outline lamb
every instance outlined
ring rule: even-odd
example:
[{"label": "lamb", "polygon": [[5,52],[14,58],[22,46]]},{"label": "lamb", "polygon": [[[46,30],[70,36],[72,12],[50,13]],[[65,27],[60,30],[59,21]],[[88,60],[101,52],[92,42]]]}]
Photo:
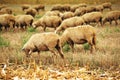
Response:
[{"label": "lamb", "polygon": [[88,24],[92,22],[96,22],[99,23],[99,21],[102,26],[102,18],[103,16],[101,12],[90,12],[92,13],[87,13],[82,16],[81,16],[87,25]]},{"label": "lamb", "polygon": [[46,29],[46,27],[50,27],[55,29],[55,31],[57,27],[61,24],[62,20],[60,17],[56,16],[44,16],[38,20],[34,22],[33,22],[32,26],[34,27],[32,28],[36,28],[40,26],[43,27],[44,32]]},{"label": "lamb", "polygon": [[76,26],[81,25],[85,24],[84,23],[84,20],[80,17],[76,17],[78,16],[67,19],[63,20],[60,26],[56,29],[55,33],[59,33],[61,31],[65,30],[67,28]]},{"label": "lamb", "polygon": [[74,13],[72,12],[66,12],[61,15],[62,20],[67,19],[73,17],[74,17]]},{"label": "lamb", "polygon": [[59,35],[58,35],[53,32],[45,32],[43,33],[37,33],[31,36],[31,37],[25,44],[22,49],[25,53],[26,55],[26,57],[31,57],[29,56],[33,53],[31,52],[38,52],[39,55],[40,51],[50,51],[55,54],[53,55],[56,55],[56,52],[53,50],[56,49],[61,57],[62,58],[64,59],[64,56],[62,51],[61,48],[58,43],[59,43]]},{"label": "lamb", "polygon": [[17,27],[21,27],[23,29],[25,25],[25,28],[27,28],[27,26],[32,26],[32,25],[34,18],[30,15],[18,15],[16,16],[15,17],[16,25]]},{"label": "lamb", "polygon": [[30,8],[26,10],[25,13],[25,14],[30,15],[34,17],[36,17],[34,16],[38,13],[37,12],[34,8]]},{"label": "lamb", "polygon": [[111,11],[107,13],[106,14],[103,18],[102,21],[104,25],[107,21],[108,22],[111,24],[113,20],[115,21],[116,25],[118,24],[117,20],[120,19],[120,11],[118,10],[113,10],[115,11]]},{"label": "lamb", "polygon": [[111,10],[112,10],[112,4],[109,2],[104,3],[102,4],[105,10],[106,8],[107,10],[107,8]]},{"label": "lamb", "polygon": [[4,26],[5,28],[6,31],[8,28],[13,28],[15,24],[15,17],[13,15],[7,14],[2,14],[4,15],[0,15],[0,32]]},{"label": "lamb", "polygon": [[64,31],[60,38],[60,40],[59,44],[62,48],[66,42],[69,44],[72,49],[73,54],[74,52],[74,44],[83,44],[88,42],[89,43],[91,47],[90,51],[91,51],[92,54],[94,49],[95,51],[96,45],[96,29],[93,27],[89,25],[81,25],[83,26],[79,26],[68,28]]}]

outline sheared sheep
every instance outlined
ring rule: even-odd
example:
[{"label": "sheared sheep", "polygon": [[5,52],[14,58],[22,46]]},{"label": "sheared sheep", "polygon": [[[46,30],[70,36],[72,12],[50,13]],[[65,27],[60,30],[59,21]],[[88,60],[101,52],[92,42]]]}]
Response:
[{"label": "sheared sheep", "polygon": [[76,26],[81,25],[85,24],[84,23],[84,20],[80,17],[76,17],[78,16],[70,18],[69,18],[62,21],[61,25],[56,29],[55,33],[59,33],[61,31],[66,29],[67,28]]},{"label": "sheared sheep", "polygon": [[102,4],[105,10],[106,8],[107,10],[107,8],[111,10],[112,10],[112,4],[109,2],[104,3]]},{"label": "sheared sheep", "polygon": [[41,27],[39,26],[43,27],[44,32],[46,29],[46,27],[50,27],[55,29],[55,31],[57,27],[61,24],[62,20],[60,17],[56,16],[44,16],[38,20],[32,23],[34,24],[32,24],[33,28]]},{"label": "sheared sheep", "polygon": [[86,24],[88,24],[92,22],[100,23],[102,26],[102,18],[103,16],[101,12],[90,12],[92,13],[87,13],[80,17],[84,19],[82,20],[84,20]]},{"label": "sheared sheep", "polygon": [[22,49],[25,53],[26,55],[26,57],[30,57],[31,53],[34,52],[38,52],[39,55],[40,51],[50,51],[55,54],[53,55],[56,55],[56,52],[54,51],[55,47],[61,57],[61,58],[65,58],[64,57],[61,47],[59,45],[59,35],[58,35],[53,32],[47,32],[43,33],[39,33],[35,34],[32,36],[31,37],[27,42],[27,44],[26,42]]},{"label": "sheared sheep", "polygon": [[116,10],[115,11],[111,11],[105,14],[105,15],[102,20],[103,24],[107,23],[105,22],[110,22],[110,25],[114,19],[115,22],[117,26],[118,23],[117,20],[120,19],[120,11]]},{"label": "sheared sheep", "polygon": [[25,14],[30,15],[34,17],[35,17],[35,16],[37,12],[34,8],[30,8],[26,10],[25,13]]},{"label": "sheared sheep", "polygon": [[9,14],[2,14],[4,15],[0,15],[0,32],[4,26],[5,28],[6,31],[8,28],[13,28],[15,24],[15,17],[13,15]]},{"label": "sheared sheep", "polygon": [[60,43],[59,43],[61,47],[64,46],[65,43],[67,42],[70,46],[72,49],[72,50],[74,54],[74,50],[73,47],[74,49],[74,44],[83,44],[88,42],[90,44],[91,48],[90,52],[91,51],[92,54],[94,49],[95,51],[96,45],[96,29],[93,27],[89,25],[82,25],[84,26],[79,26],[68,28],[65,30],[60,38]]},{"label": "sheared sheep", "polygon": [[27,28],[27,26],[32,26],[32,25],[34,18],[30,15],[18,15],[16,16],[15,17],[16,25],[17,27],[21,27],[23,30],[24,27]]},{"label": "sheared sheep", "polygon": [[74,17],[74,13],[72,12],[64,12],[61,16],[62,20],[67,19],[73,17]]}]

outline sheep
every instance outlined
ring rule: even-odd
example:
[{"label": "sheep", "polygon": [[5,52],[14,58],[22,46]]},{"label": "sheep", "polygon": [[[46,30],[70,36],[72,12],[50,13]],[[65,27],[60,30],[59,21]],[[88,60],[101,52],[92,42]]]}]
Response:
[{"label": "sheep", "polygon": [[11,8],[7,7],[6,8],[2,8],[0,11],[0,13],[7,14],[12,14],[12,12],[13,12]]},{"label": "sheep", "polygon": [[61,15],[62,20],[67,19],[73,17],[74,17],[74,13],[72,12],[66,12]]},{"label": "sheep", "polygon": [[95,7],[95,11],[99,11],[102,12],[104,8],[103,5],[98,5]]},{"label": "sheep", "polygon": [[39,11],[40,10],[45,10],[45,6],[41,4],[34,6],[34,10],[35,8],[38,13]]},{"label": "sheep", "polygon": [[91,47],[90,51],[91,51],[92,54],[94,49],[95,51],[96,47],[96,29],[93,27],[89,25],[83,25],[81,26],[77,26],[69,28],[66,29],[60,37],[60,42],[59,43],[60,47],[63,47],[66,42],[69,44],[72,49],[73,54],[74,53],[74,49],[72,48],[74,48],[74,44],[83,44],[88,42],[89,43]]},{"label": "sheep", "polygon": [[105,10],[106,8],[107,10],[107,8],[111,10],[112,10],[112,4],[109,2],[104,3],[102,4]]},{"label": "sheep", "polygon": [[96,10],[95,6],[90,6],[86,7],[86,13],[94,12]]},{"label": "sheep", "polygon": [[28,28],[26,26],[32,26],[32,25],[34,18],[30,15],[19,15],[15,16],[15,18],[16,26],[19,27],[19,26],[23,29],[25,25],[25,29],[26,28]]},{"label": "sheep", "polygon": [[86,13],[86,7],[79,7],[79,8],[75,10],[74,15],[75,16],[81,16]]},{"label": "sheep", "polygon": [[64,4],[63,6],[62,4],[63,11],[70,11],[70,5],[68,4]]},{"label": "sheep", "polygon": [[34,16],[38,13],[37,12],[34,8],[30,8],[26,10],[25,13],[25,14],[30,15],[34,17],[36,17]]},{"label": "sheep", "polygon": [[4,15],[0,15],[0,32],[4,26],[5,28],[6,31],[8,28],[13,28],[15,24],[15,17],[13,15],[7,14],[2,14]]},{"label": "sheep", "polygon": [[21,6],[21,7],[23,11],[31,7],[29,6],[31,5],[25,4]]},{"label": "sheep", "polygon": [[32,26],[34,27],[32,28],[36,28],[40,26],[43,27],[44,32],[46,29],[46,27],[50,27],[55,29],[55,31],[57,27],[61,24],[62,20],[60,17],[56,16],[44,16],[38,20],[34,22],[33,22]]},{"label": "sheep", "polygon": [[59,16],[60,18],[61,13],[58,11],[48,11],[43,15],[46,16]]},{"label": "sheep", "polygon": [[64,56],[61,48],[58,43],[59,43],[59,35],[58,35],[53,32],[46,32],[42,33],[37,33],[31,36],[30,38],[25,44],[22,49],[25,53],[26,55],[26,57],[30,57],[31,53],[34,52],[38,52],[39,55],[40,51],[52,51],[50,52],[54,53],[54,55],[56,55],[56,51],[55,53],[54,48],[56,49],[61,57],[62,58],[64,59]]},{"label": "sheep", "polygon": [[81,25],[85,24],[84,23],[84,20],[80,17],[76,17],[78,16],[70,18],[69,18],[62,21],[61,25],[56,29],[55,33],[59,33],[61,31],[65,30],[67,28],[76,26]]},{"label": "sheep", "polygon": [[71,7],[71,12],[75,12],[76,9],[80,7],[87,7],[87,4],[84,3],[82,4],[75,5]]},{"label": "sheep", "polygon": [[92,22],[96,22],[99,23],[99,21],[102,26],[102,18],[103,16],[101,12],[90,12],[92,13],[87,13],[80,17],[84,19],[82,20],[84,20],[86,24],[88,24]]},{"label": "sheep", "polygon": [[62,12],[63,10],[62,5],[60,4],[56,4],[58,5],[54,5],[51,10],[52,11],[57,11],[55,10]]},{"label": "sheep", "polygon": [[117,26],[118,23],[117,20],[120,19],[120,11],[116,10],[112,11],[111,11],[107,13],[106,13],[102,20],[103,24],[107,23],[105,22],[110,22],[110,25],[114,19],[115,22]]}]

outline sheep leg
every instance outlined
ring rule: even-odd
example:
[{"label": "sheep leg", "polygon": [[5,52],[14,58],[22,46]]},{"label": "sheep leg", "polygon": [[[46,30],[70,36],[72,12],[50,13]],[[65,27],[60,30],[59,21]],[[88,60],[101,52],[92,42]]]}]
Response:
[{"label": "sheep leg", "polygon": [[44,26],[43,28],[44,32],[46,30],[46,26]]},{"label": "sheep leg", "polygon": [[70,49],[71,47],[73,54],[74,52],[74,42],[70,40],[70,41],[67,42],[70,44]]},{"label": "sheep leg", "polygon": [[117,26],[118,24],[117,20],[116,19],[115,22]]},{"label": "sheep leg", "polygon": [[91,47],[90,52],[93,53],[94,46],[93,39],[94,38],[91,38],[87,40]]},{"label": "sheep leg", "polygon": [[64,58],[64,54],[63,56],[62,48],[58,45],[57,44],[56,48],[60,55],[63,60]]}]

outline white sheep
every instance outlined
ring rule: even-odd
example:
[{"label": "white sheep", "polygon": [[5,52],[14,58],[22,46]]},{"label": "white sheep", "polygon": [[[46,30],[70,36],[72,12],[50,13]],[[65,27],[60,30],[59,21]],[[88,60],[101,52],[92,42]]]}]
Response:
[{"label": "white sheep", "polygon": [[26,42],[22,49],[25,53],[26,55],[26,57],[30,57],[31,53],[34,52],[38,52],[39,55],[40,51],[50,51],[56,55],[56,52],[54,51],[55,47],[56,49],[62,58],[64,58],[63,52],[62,52],[61,48],[58,43],[59,43],[59,35],[58,35],[53,32],[48,32],[44,33],[38,33],[31,36],[31,37],[27,42],[27,44]]},{"label": "white sheep", "polygon": [[70,45],[70,48],[71,46],[73,53],[74,51],[73,47],[74,49],[74,44],[83,44],[88,42],[90,44],[91,48],[91,54],[93,52],[93,48],[95,51],[96,45],[96,29],[93,27],[89,25],[81,25],[83,26],[79,26],[68,28],[65,30],[60,38],[60,43],[59,43],[61,47],[65,44],[63,43],[67,43],[66,42]]}]

